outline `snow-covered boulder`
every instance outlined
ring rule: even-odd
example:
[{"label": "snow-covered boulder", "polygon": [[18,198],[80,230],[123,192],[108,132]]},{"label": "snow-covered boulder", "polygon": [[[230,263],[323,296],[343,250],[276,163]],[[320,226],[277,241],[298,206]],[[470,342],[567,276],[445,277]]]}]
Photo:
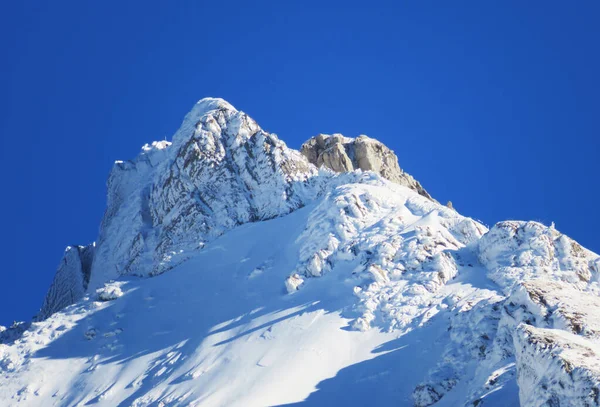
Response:
[{"label": "snow-covered boulder", "polygon": [[30,327],[31,323],[22,321],[16,321],[9,327],[0,326],[0,346],[3,344],[9,344],[20,338],[23,333]]},{"label": "snow-covered boulder", "polygon": [[122,283],[118,282],[110,282],[105,284],[102,288],[96,290],[98,297],[99,301],[112,301],[117,299],[123,296],[123,292],[121,288]]},{"label": "snow-covered boulder", "polygon": [[304,280],[301,276],[295,273],[287,278],[285,281],[285,286],[288,293],[292,293],[298,290],[302,284],[303,284]]}]

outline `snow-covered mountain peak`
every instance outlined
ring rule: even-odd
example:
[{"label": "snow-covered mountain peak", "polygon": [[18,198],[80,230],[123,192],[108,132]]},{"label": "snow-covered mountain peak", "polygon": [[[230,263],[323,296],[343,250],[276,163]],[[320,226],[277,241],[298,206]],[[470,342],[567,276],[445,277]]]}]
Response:
[{"label": "snow-covered mountain peak", "polygon": [[[178,149],[182,144],[186,142],[195,131],[198,125],[201,121],[208,122],[212,120],[218,122],[220,116],[221,120],[225,117],[229,119],[239,113],[232,105],[223,99],[208,97],[199,100],[185,117],[180,127],[173,137],[173,142]],[[240,115],[245,117],[245,114]]]},{"label": "snow-covered mountain peak", "polygon": [[0,329],[0,406],[211,406],[322,405],[479,406],[599,406],[600,387],[600,257],[554,229],[536,222],[504,221],[490,228],[436,202],[398,163],[396,155],[382,143],[366,136],[317,135],[295,151],[222,99],[207,98],[197,103],[170,141],[147,143],[133,160],[115,162],[107,183],[107,207],[96,244],[68,248],[36,321]]},{"label": "snow-covered mountain peak", "polygon": [[227,101],[221,98],[210,97],[206,97],[199,100],[188,114],[188,116],[197,115],[197,118],[201,116],[205,113],[214,110],[218,110],[223,109],[233,111],[237,111],[237,109]]},{"label": "snow-covered mountain peak", "polygon": [[263,131],[253,119],[221,99],[205,98],[195,105],[173,137],[172,143],[156,142],[145,146],[137,159],[116,165],[108,181],[108,206],[102,225],[92,276],[92,286],[97,287],[108,279],[127,274],[143,275],[160,273],[186,258],[189,253],[202,247],[205,243],[237,225],[282,215],[304,205],[306,197],[314,193],[307,183],[317,172],[300,153],[290,149],[274,135]]},{"label": "snow-covered mountain peak", "polygon": [[239,112],[238,110],[225,100],[220,98],[206,97],[207,98],[200,99],[187,114],[184,119],[184,123],[188,122],[191,123],[197,123],[200,119],[202,117],[210,112],[221,110],[227,111],[233,113]]}]

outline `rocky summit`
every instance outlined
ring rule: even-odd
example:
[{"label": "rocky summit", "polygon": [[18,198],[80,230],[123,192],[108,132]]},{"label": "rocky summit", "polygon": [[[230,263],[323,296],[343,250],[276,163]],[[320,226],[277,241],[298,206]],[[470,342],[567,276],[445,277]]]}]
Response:
[{"label": "rocky summit", "polygon": [[391,181],[408,187],[425,197],[433,199],[418,182],[412,176],[400,169],[396,155],[387,147],[380,142],[364,135],[354,138],[349,138],[339,134],[330,135],[320,134],[305,142],[300,150],[310,163],[318,167],[324,166],[336,172],[347,172],[355,170],[372,171]]},{"label": "rocky summit", "polygon": [[13,406],[347,406],[600,406],[600,257],[550,225],[510,219],[489,227],[437,202],[413,177],[401,169],[395,154],[381,142],[363,135],[354,138],[321,134],[306,141],[298,152],[261,127],[251,118],[222,99],[205,98],[194,106],[170,141],[147,143],[135,159],[115,162],[107,182],[107,206],[96,242],[67,248],[37,318],[0,328],[0,406]]}]

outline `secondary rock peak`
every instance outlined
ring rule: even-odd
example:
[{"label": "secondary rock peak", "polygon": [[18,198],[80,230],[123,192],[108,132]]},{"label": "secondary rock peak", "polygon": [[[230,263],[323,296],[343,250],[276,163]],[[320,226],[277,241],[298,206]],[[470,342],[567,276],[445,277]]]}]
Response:
[{"label": "secondary rock peak", "polygon": [[324,166],[337,172],[345,172],[360,169],[364,171],[372,171],[391,181],[408,187],[416,191],[421,195],[433,200],[418,181],[399,167],[397,157],[392,150],[377,140],[364,135],[354,138],[346,137],[340,134],[329,135],[325,134],[320,134],[306,141],[301,147],[301,151],[308,161],[318,167]]}]

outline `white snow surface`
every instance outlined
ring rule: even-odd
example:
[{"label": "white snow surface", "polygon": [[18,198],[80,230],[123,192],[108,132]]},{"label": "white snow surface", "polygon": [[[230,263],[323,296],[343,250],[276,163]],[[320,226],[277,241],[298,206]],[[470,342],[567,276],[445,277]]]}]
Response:
[{"label": "white snow surface", "polygon": [[[0,406],[365,406],[600,406],[600,301],[599,274],[600,258],[556,230],[534,222],[503,221],[489,230],[479,223],[372,172],[335,173],[312,166],[304,158],[224,100],[203,98],[189,113],[172,141],[148,144],[134,161],[117,162],[108,182],[108,205],[97,245],[69,250],[59,269],[40,319],[0,329]],[[90,270],[89,259],[79,261],[82,252],[94,254]]]}]

